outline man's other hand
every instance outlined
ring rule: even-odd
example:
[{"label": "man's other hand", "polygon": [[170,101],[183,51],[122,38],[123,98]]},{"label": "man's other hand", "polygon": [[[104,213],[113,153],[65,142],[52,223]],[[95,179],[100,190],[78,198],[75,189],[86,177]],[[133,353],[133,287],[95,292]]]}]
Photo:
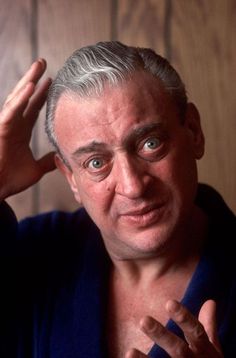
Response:
[{"label": "man's other hand", "polygon": [[[153,340],[153,342],[160,346],[167,352],[170,357],[177,358],[223,358],[217,335],[216,318],[216,305],[214,301],[209,300],[204,303],[199,314],[198,319],[191,314],[186,308],[176,301],[171,300],[166,303],[166,309],[170,317],[183,331],[186,341],[183,340],[172,333],[157,321],[151,317],[147,316],[142,319],[140,323],[141,330]],[[137,358],[146,357],[148,356],[135,349],[130,349],[124,358]]]}]

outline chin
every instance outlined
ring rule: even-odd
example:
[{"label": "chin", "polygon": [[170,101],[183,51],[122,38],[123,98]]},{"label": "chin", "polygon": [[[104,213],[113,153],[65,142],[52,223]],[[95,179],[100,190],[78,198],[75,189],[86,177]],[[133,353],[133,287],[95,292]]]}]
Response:
[{"label": "chin", "polygon": [[162,252],[164,248],[168,245],[170,241],[170,237],[169,236],[159,232],[154,233],[156,234],[148,235],[137,235],[137,236],[134,242],[132,242],[134,248],[135,247],[140,251],[144,253],[155,253]]},{"label": "chin", "polygon": [[165,231],[160,229],[150,229],[143,232],[131,234],[128,238],[126,234],[121,240],[117,240],[116,244],[114,247],[116,252],[115,257],[122,259],[139,259],[158,256],[164,253],[170,245],[172,236],[168,234],[169,233]]}]

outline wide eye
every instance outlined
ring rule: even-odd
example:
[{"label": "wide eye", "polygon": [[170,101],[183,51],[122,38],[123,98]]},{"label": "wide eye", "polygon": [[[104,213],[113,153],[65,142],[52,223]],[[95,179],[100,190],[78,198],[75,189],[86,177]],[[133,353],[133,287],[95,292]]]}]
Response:
[{"label": "wide eye", "polygon": [[156,149],[161,145],[161,141],[157,138],[156,137],[152,137],[147,140],[146,141],[143,146],[143,150],[147,151],[151,151]]},{"label": "wide eye", "polygon": [[104,164],[104,161],[102,159],[98,158],[93,158],[93,159],[89,161],[88,166],[88,168],[94,170],[98,170],[102,168]]}]

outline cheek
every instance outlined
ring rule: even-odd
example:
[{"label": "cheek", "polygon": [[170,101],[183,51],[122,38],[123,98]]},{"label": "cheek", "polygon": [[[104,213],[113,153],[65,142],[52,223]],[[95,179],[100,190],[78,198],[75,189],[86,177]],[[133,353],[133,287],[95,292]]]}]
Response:
[{"label": "cheek", "polygon": [[172,150],[169,156],[168,164],[167,164],[170,176],[175,178],[175,182],[176,181],[184,183],[188,183],[196,180],[196,162],[195,157],[188,139],[189,138],[183,137],[182,140],[179,140],[172,149]]},{"label": "cheek", "polygon": [[153,173],[165,189],[171,195],[173,200],[178,201],[180,206],[180,202],[185,201],[185,196],[189,198],[195,195],[196,188],[197,184],[197,171],[196,162],[191,153],[186,153],[186,151],[178,150],[173,151],[153,167]]},{"label": "cheek", "polygon": [[197,171],[196,162],[194,158],[186,153],[181,153],[181,157],[173,158],[172,167],[172,173],[170,181],[170,185],[172,185],[172,191],[173,195],[178,211],[182,212],[182,214],[187,215],[190,213],[195,199],[197,187]]},{"label": "cheek", "polygon": [[95,182],[91,181],[87,178],[83,180],[84,179],[80,177],[76,179],[78,191],[80,197],[81,203],[89,212],[95,212],[99,209],[99,213],[107,211],[109,207],[112,200],[112,197],[111,192],[105,183],[106,182]]}]

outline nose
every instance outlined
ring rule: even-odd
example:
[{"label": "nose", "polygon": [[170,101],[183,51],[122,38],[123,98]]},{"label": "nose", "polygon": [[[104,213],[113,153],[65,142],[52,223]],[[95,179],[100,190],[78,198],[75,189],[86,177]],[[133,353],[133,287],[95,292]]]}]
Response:
[{"label": "nose", "polygon": [[117,160],[116,164],[116,169],[114,174],[115,176],[116,187],[115,192],[120,195],[124,196],[130,199],[137,199],[141,197],[145,192],[150,181],[150,177],[147,173],[145,163],[141,163],[138,158],[133,157],[131,158],[125,155],[123,155]]}]

